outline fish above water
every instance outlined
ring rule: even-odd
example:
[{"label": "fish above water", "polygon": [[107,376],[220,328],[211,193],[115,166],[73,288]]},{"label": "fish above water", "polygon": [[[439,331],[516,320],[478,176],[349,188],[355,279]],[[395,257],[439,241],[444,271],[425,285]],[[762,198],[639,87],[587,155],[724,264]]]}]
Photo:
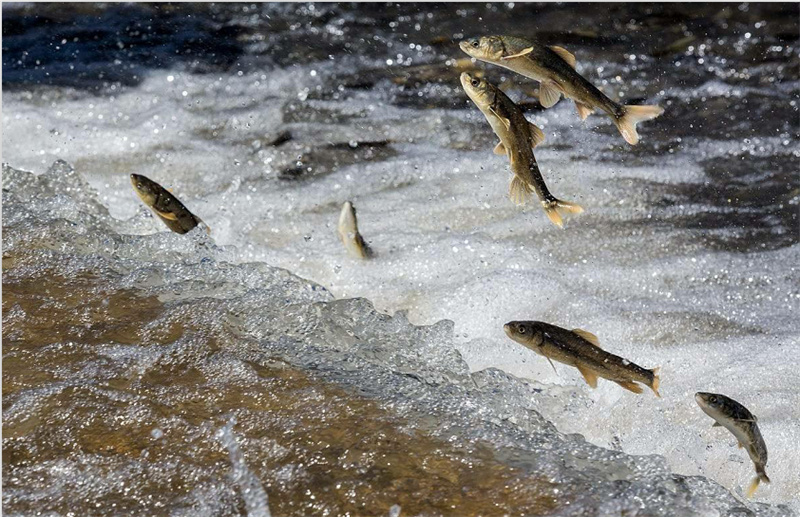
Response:
[{"label": "fish above water", "polygon": [[637,123],[658,117],[664,110],[660,106],[652,105],[646,106],[622,105],[610,99],[576,71],[575,67],[576,61],[574,56],[562,47],[541,45],[524,39],[506,36],[483,36],[469,39],[461,42],[459,47],[467,54],[479,60],[498,65],[540,82],[540,103],[547,109],[557,103],[561,95],[574,100],[580,117],[584,120],[597,109],[608,114],[628,144],[635,145],[640,141],[636,128]]},{"label": "fish above water", "polygon": [[536,192],[546,213],[552,222],[562,228],[563,222],[562,216],[568,213],[579,214],[584,210],[576,204],[563,201],[556,198],[549,192],[534,156],[532,149],[544,140],[545,136],[541,129],[528,121],[518,106],[492,83],[466,72],[460,76],[463,89],[484,115],[500,140],[494,150],[495,154],[507,155],[510,161],[511,170],[514,175],[509,188],[509,197],[515,204],[524,204],[531,196],[531,192]]},{"label": "fish above water", "polygon": [[355,208],[350,201],[346,201],[343,205],[340,213],[337,230],[340,239],[349,254],[355,258],[366,259],[373,256],[373,252],[363,238],[358,229],[357,217]]},{"label": "fish above water", "polygon": [[504,326],[505,333],[513,340],[546,357],[555,371],[552,360],[577,368],[590,386],[596,389],[598,376],[613,381],[626,389],[635,393],[642,393],[642,389],[637,383],[643,384],[652,389],[656,396],[660,397],[658,390],[660,382],[657,367],[651,370],[643,368],[625,359],[600,349],[597,337],[589,332],[579,329],[568,330],[554,325],[536,321],[511,321]]},{"label": "fish above water", "polygon": [[702,410],[716,422],[712,427],[725,427],[736,437],[740,448],[745,448],[754,464],[757,476],[751,483],[747,492],[747,498],[752,497],[761,482],[769,483],[770,481],[765,471],[768,455],[766,446],[757,424],[757,418],[746,408],[738,402],[724,395],[704,392],[699,392],[695,394],[695,399]]},{"label": "fish above water", "polygon": [[172,231],[181,234],[187,233],[199,225],[204,226],[208,234],[211,229],[198,217],[191,212],[172,194],[159,184],[142,175],[132,174],[130,176],[133,187],[138,196],[167,226]]}]

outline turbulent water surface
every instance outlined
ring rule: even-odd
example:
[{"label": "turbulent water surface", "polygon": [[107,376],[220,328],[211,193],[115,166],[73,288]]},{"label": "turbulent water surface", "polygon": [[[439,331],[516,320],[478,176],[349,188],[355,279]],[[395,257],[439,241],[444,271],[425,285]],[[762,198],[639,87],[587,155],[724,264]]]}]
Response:
[{"label": "turbulent water surface", "polygon": [[[796,4],[622,5],[447,4],[5,5],[3,11],[3,511],[10,515],[739,515],[793,515],[800,509],[800,380],[800,148],[799,9]],[[571,101],[542,110],[534,81],[465,58],[456,43],[465,37],[489,32],[534,36],[575,53],[579,71],[621,103],[661,103],[666,114],[640,126],[641,144],[628,147],[606,117],[595,115],[582,124]],[[586,209],[559,231],[534,202],[521,209],[508,201],[508,160],[491,152],[497,137],[457,84],[466,69],[499,84],[547,134],[535,153],[552,193]],[[507,339],[501,325],[514,319],[532,319],[593,331],[605,349],[649,368],[661,366],[661,396],[636,395],[604,380],[592,391],[574,369],[556,365]],[[695,391],[723,392],[755,413],[770,454],[766,470],[772,480],[747,501],[742,494],[755,473],[749,458],[693,401]],[[128,174],[144,174],[172,190],[212,231],[173,234],[134,196]],[[376,254],[370,262],[348,258],[334,231],[340,207],[347,199],[357,206],[361,231]]]}]

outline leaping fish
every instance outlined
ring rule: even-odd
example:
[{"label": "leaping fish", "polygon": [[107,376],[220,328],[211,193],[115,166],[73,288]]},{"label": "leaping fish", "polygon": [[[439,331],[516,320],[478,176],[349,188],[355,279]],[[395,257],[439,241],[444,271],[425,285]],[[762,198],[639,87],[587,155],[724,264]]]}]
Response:
[{"label": "leaping fish", "polygon": [[363,238],[358,229],[356,212],[355,208],[350,201],[346,201],[343,205],[340,214],[337,230],[340,239],[349,254],[355,258],[366,259],[373,256],[373,252]]},{"label": "leaping fish", "polygon": [[664,109],[656,105],[622,105],[610,99],[575,70],[576,61],[575,56],[560,46],[546,46],[520,38],[505,36],[483,36],[462,41],[459,46],[465,53],[479,60],[498,65],[540,82],[540,103],[547,109],[557,103],[561,95],[575,101],[580,118],[584,120],[597,109],[601,110],[609,115],[623,137],[629,144],[634,145],[640,141],[636,128],[638,123],[656,118],[663,113]]},{"label": "leaping fish", "polygon": [[209,234],[211,229],[198,217],[191,212],[172,194],[156,182],[142,175],[130,174],[131,182],[137,195],[166,225],[172,231],[181,234],[187,233],[199,225],[203,225]]},{"label": "leaping fish", "polygon": [[695,398],[702,411],[716,421],[712,427],[722,426],[728,429],[737,439],[740,448],[745,448],[754,464],[757,475],[748,487],[747,494],[748,498],[752,497],[761,482],[771,483],[765,471],[768,455],[766,446],[757,424],[757,418],[746,408],[738,402],[724,395],[704,392],[697,392]]},{"label": "leaping fish", "polygon": [[598,376],[610,380],[630,391],[639,394],[643,391],[637,382],[646,385],[660,398],[658,390],[660,382],[658,374],[659,368],[645,369],[623,358],[600,349],[598,338],[590,332],[580,329],[569,330],[553,325],[536,321],[511,321],[504,326],[505,333],[513,340],[547,358],[554,370],[553,360],[577,368],[591,388],[596,388]]},{"label": "leaping fish", "polygon": [[546,213],[552,222],[561,228],[563,224],[562,215],[569,213],[578,214],[584,210],[578,205],[557,199],[548,190],[535,159],[532,149],[544,140],[545,136],[541,129],[528,121],[518,106],[494,85],[485,80],[465,72],[461,76],[462,87],[470,98],[478,107],[487,119],[500,141],[494,149],[495,154],[508,155],[514,176],[509,187],[509,197],[515,204],[524,204],[530,197],[532,192],[536,192]]}]

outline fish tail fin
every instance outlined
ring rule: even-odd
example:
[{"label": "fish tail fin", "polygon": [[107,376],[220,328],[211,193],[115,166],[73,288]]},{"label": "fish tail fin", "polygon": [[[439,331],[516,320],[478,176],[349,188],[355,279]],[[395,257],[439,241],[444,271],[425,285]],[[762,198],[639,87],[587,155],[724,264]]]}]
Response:
[{"label": "fish tail fin", "polygon": [[530,197],[533,191],[529,184],[527,183],[518,176],[514,175],[509,187],[509,198],[517,205],[524,205]]},{"label": "fish tail fin", "polygon": [[622,115],[615,119],[614,121],[620,133],[627,142],[632,145],[636,145],[639,141],[639,136],[636,127],[638,123],[656,118],[665,111],[662,107],[655,105],[631,105],[622,107]]},{"label": "fish tail fin", "polygon": [[654,392],[656,396],[660,398],[660,394],[658,390],[660,383],[660,378],[658,374],[660,370],[660,367],[657,367],[651,370],[653,377],[650,387]]},{"label": "fish tail fin", "polygon": [[763,469],[762,467],[761,469],[757,469],[757,475],[750,484],[747,491],[747,498],[751,498],[754,494],[756,490],[761,482],[770,483],[770,480]]},{"label": "fish tail fin", "polygon": [[560,200],[554,198],[549,201],[544,201],[543,204],[545,210],[548,217],[554,224],[560,228],[563,228],[563,216],[570,214],[579,214],[583,212],[583,208],[576,204]]}]

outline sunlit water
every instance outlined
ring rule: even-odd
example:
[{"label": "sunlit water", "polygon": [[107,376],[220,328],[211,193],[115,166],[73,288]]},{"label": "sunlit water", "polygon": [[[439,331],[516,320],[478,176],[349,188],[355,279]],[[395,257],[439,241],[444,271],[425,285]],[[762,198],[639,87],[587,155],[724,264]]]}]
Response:
[{"label": "sunlit water", "polygon": [[[800,509],[800,381],[800,283],[797,6],[596,7],[575,26],[577,6],[480,5],[428,9],[412,6],[287,6],[57,8],[42,11],[50,22],[30,17],[35,7],[4,10],[3,160],[16,170],[3,169],[3,507],[8,513],[148,513],[220,515],[389,514],[512,514],[783,515]],[[642,144],[632,149],[600,115],[581,123],[571,102],[543,111],[535,101],[536,84],[496,68],[465,62],[453,40],[480,32],[522,33],[520,24],[577,55],[578,69],[619,99],[661,103],[667,113],[641,126]],[[534,204],[522,210],[507,200],[508,161],[491,153],[496,137],[457,85],[461,69],[482,70],[524,105],[548,138],[535,152],[553,194],[586,209],[559,231]],[[512,319],[534,319],[593,331],[606,349],[647,367],[662,366],[661,399],[629,393],[603,380],[594,391],[569,367],[556,366],[507,339],[501,325]],[[772,480],[748,503],[741,494],[755,473],[745,453],[694,404],[693,393],[714,390],[738,399],[756,414],[770,453],[767,471]],[[171,234],[134,196],[127,178],[134,171],[168,186],[213,229],[211,236]],[[345,199],[356,204],[362,233],[377,254],[371,262],[349,259],[334,233],[338,212]]]}]

